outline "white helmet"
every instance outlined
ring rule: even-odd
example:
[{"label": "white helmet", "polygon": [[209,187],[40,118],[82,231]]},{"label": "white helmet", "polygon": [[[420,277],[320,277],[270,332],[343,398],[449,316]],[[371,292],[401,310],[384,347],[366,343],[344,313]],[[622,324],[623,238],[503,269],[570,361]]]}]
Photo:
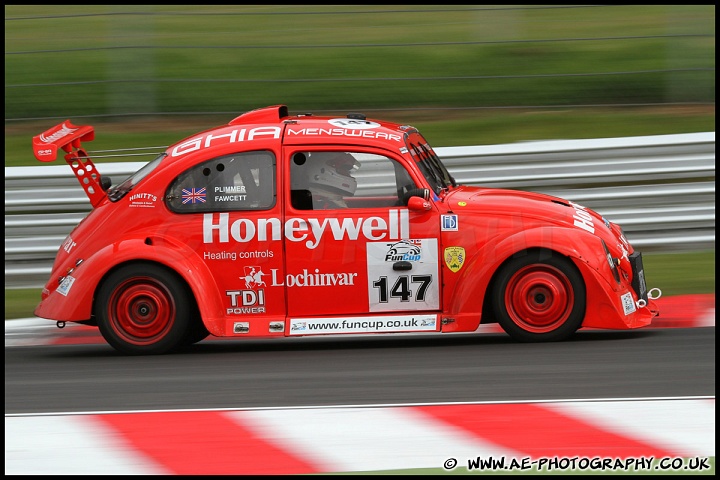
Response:
[{"label": "white helmet", "polygon": [[307,180],[311,186],[335,193],[352,196],[355,192],[357,187],[357,181],[350,173],[360,167],[360,163],[351,155],[343,152],[314,152],[309,154],[309,157],[305,166],[307,176]]}]

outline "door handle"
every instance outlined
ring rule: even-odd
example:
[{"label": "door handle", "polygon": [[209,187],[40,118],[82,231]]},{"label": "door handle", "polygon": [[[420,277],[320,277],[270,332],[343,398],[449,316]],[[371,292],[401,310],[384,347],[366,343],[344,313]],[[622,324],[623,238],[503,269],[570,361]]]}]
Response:
[{"label": "door handle", "polygon": [[411,262],[407,261],[398,261],[393,264],[393,270],[398,271],[402,271],[411,270],[412,266]]}]

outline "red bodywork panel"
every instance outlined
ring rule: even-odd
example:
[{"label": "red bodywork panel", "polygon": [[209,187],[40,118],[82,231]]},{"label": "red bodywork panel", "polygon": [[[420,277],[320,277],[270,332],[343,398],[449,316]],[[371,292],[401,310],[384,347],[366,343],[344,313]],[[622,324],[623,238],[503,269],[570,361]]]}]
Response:
[{"label": "red bodywork panel", "polygon": [[[161,265],[173,271],[189,286],[206,328],[215,336],[263,337],[342,333],[471,332],[482,322],[496,321],[487,304],[499,271],[513,256],[534,251],[569,259],[581,275],[586,303],[582,326],[619,329],[645,327],[657,313],[651,299],[643,299],[645,286],[634,287],[632,283],[640,267],[619,227],[580,205],[543,194],[456,185],[423,137],[413,127],[375,120],[355,114],[342,117],[288,116],[287,106],[279,105],[242,114],[229,123],[177,142],[132,178],[104,192],[100,187],[100,176],[80,144],[94,139],[93,127],[77,127],[67,121],[33,138],[33,147],[38,161],[53,161],[60,147],[94,208],[63,242],[36,313],[40,317],[61,321],[94,321],[98,290],[113,271],[128,264]],[[327,209],[316,203],[315,190],[300,185],[300,180],[329,184],[344,207]],[[349,178],[329,170],[337,160],[315,163],[340,154],[350,155],[358,172]]]}]

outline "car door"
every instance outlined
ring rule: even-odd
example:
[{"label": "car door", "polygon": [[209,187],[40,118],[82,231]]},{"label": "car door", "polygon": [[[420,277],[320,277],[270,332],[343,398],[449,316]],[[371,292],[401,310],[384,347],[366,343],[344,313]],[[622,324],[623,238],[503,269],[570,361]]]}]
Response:
[{"label": "car door", "polygon": [[[440,286],[438,254],[439,223],[437,211],[427,203],[430,210],[410,210],[404,197],[407,192],[417,187],[417,183],[400,158],[392,158],[379,151],[364,150],[318,149],[310,151],[286,147],[283,157],[289,176],[287,201],[285,211],[285,275],[273,270],[271,278],[273,284],[283,284],[286,289],[287,306],[291,324],[288,329],[289,334],[306,333],[351,333],[359,331],[375,331],[436,330],[436,314],[421,318],[416,314],[440,311]],[[331,317],[358,318],[367,325],[367,319],[383,314],[384,326],[380,329],[348,327],[349,323],[322,328],[308,321],[308,317]],[[425,324],[421,327],[414,324],[421,320]],[[313,332],[307,331],[313,324],[316,328]],[[398,329],[388,326],[394,321]]]}]

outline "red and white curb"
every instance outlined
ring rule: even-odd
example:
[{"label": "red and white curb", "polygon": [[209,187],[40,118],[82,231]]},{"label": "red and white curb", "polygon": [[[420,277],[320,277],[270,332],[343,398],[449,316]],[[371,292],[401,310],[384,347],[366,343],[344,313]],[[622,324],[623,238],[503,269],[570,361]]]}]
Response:
[{"label": "red and white curb", "polygon": [[[10,320],[5,320],[5,346],[57,345],[68,344],[99,344],[106,343],[96,327],[85,326],[69,322],[64,329],[57,329],[55,322],[35,317],[31,318]],[[653,320],[651,326],[644,328],[685,328],[715,326],[715,294],[695,294],[660,298],[656,301],[661,314]],[[504,333],[498,324],[482,325],[478,328],[477,333]],[[215,337],[208,337],[209,340],[215,340]]]},{"label": "red and white curb", "polygon": [[715,398],[710,398],[547,402],[317,408],[295,408],[89,414],[56,414],[41,416],[9,416],[5,417],[5,474],[205,474],[299,474],[441,468],[454,458],[460,473],[474,459],[570,458],[574,457],[611,459],[715,457]]}]

